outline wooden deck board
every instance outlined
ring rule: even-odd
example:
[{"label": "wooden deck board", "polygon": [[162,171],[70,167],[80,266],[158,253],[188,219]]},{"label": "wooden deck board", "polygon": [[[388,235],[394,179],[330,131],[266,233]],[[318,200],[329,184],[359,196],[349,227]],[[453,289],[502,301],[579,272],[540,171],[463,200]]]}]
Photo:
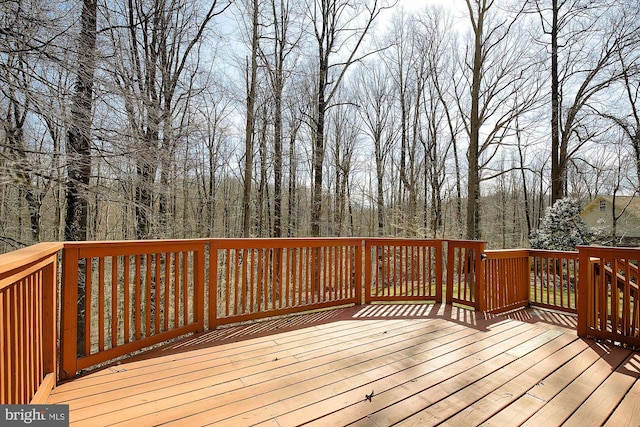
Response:
[{"label": "wooden deck board", "polygon": [[[452,354],[456,351],[471,351],[456,348],[465,343],[467,348],[475,341],[471,336],[459,341],[456,337],[448,337],[451,341],[435,347],[429,348],[425,346],[419,353],[410,354],[394,362],[373,370],[366,371],[360,366],[354,366],[350,369],[349,376],[337,383],[327,384],[314,395],[298,395],[293,398],[280,402],[281,405],[299,409],[288,413],[278,418],[279,423],[286,425],[294,424],[303,417],[305,413],[317,413],[321,414],[335,412],[342,419],[322,418],[319,424],[330,425],[338,425],[345,424],[350,420],[345,418],[347,411],[334,412],[339,410],[365,402],[365,396],[373,392],[372,404],[374,399],[377,404],[385,391],[400,387],[410,383],[418,382],[419,378],[429,372],[437,372],[438,367],[447,365],[447,360],[454,360]],[[251,413],[241,415],[252,421],[259,421],[271,408],[262,407]],[[235,421],[241,421],[241,416],[237,416]],[[359,414],[359,409],[355,407],[355,413]],[[403,391],[400,395],[407,396]]]},{"label": "wooden deck board", "polygon": [[611,416],[608,420],[605,425],[610,427],[627,426],[637,426],[640,419],[640,394],[640,379],[638,379],[638,375],[640,363],[640,354],[634,352],[623,368],[629,373],[636,378],[632,386],[626,394]]},{"label": "wooden deck board", "polygon": [[578,425],[601,424],[609,420],[612,425],[640,425],[640,356],[629,350],[604,345],[576,337],[571,316],[528,309],[506,316],[488,316],[455,307],[436,305],[375,305],[336,310],[326,313],[225,328],[172,344],[58,386],[50,396],[49,403],[69,403],[71,425],[126,425],[233,426],[348,425],[374,426],[389,425],[500,425]]},{"label": "wooden deck board", "polygon": [[[433,425],[446,420],[469,406],[482,397],[493,391],[500,381],[509,380],[524,369],[531,366],[544,355],[544,352],[562,349],[566,354],[563,359],[571,357],[574,353],[570,344],[573,340],[566,338],[560,341],[550,341],[550,347],[537,349],[519,359],[504,353],[468,372],[462,372],[435,387],[424,392],[428,396],[432,403],[412,412],[401,414],[404,418],[396,418],[384,417],[385,423],[397,423],[402,422],[403,425]],[[381,414],[374,414],[374,420],[378,420]]]},{"label": "wooden deck board", "polygon": [[[494,426],[498,427],[506,425],[509,423],[523,423],[546,403],[573,381],[581,373],[594,363],[601,356],[594,351],[587,351],[592,348],[585,346],[582,352],[572,358],[567,362],[530,388],[507,405],[502,408],[490,418],[482,423],[483,426]],[[479,404],[484,403],[480,400]],[[549,363],[548,359],[545,364]]]}]

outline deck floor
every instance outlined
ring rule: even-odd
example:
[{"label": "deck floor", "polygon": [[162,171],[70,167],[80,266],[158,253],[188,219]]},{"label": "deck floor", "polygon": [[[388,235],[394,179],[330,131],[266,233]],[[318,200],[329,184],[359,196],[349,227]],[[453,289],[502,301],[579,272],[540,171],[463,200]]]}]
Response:
[{"label": "deck floor", "polygon": [[49,397],[49,403],[69,403],[71,425],[110,425],[243,426],[247,425],[288,426],[307,424],[322,426],[354,425],[365,426],[412,425],[500,426],[609,425],[640,425],[640,353],[590,340],[579,339],[575,332],[575,317],[553,312],[529,309],[506,316],[490,316],[445,305],[368,305],[225,328],[180,341],[58,386]]}]

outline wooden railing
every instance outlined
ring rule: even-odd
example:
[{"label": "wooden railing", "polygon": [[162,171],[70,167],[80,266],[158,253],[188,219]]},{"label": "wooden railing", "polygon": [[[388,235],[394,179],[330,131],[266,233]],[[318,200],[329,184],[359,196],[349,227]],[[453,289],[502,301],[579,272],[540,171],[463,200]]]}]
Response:
[{"label": "wooden railing", "polygon": [[204,273],[206,241],[201,240],[169,241],[138,241],[66,243],[63,252],[63,271],[61,343],[61,378],[73,377],[80,370],[114,359],[145,347],[189,333],[204,330]]},{"label": "wooden railing", "polygon": [[520,250],[484,251],[484,242],[427,240],[338,238],[332,239],[220,239],[43,244],[0,256],[0,403],[34,402],[55,384],[57,341],[56,283],[58,250],[62,249],[62,268],[59,378],[70,378],[82,370],[178,336],[214,328],[218,325],[349,304],[412,300],[463,304],[481,311],[500,312],[533,305],[575,312],[579,306],[579,334],[640,346],[640,299],[638,262],[640,258],[639,250],[583,247],[577,252]]},{"label": "wooden railing", "polygon": [[542,251],[524,249],[504,250],[484,250],[484,242],[468,241],[449,241],[447,260],[447,303],[457,303],[475,308],[477,310],[493,313],[499,313],[530,305],[576,313],[576,288],[578,272],[578,252]]},{"label": "wooden railing", "polygon": [[528,285],[531,272],[530,265],[530,255],[528,250],[522,249],[518,250],[497,250],[485,252],[484,273],[483,311],[498,313],[512,310],[523,307],[528,306],[530,301],[530,290]]},{"label": "wooden railing", "polygon": [[442,301],[443,265],[443,240],[402,239],[378,239],[365,239],[365,274],[364,283],[366,303],[378,301],[410,301],[414,300],[438,302]]},{"label": "wooden railing", "polygon": [[483,255],[485,246],[485,242],[477,241],[447,240],[446,285],[446,304],[456,303],[472,307],[478,310],[484,311],[485,307],[484,290],[484,272]]},{"label": "wooden railing", "polygon": [[576,296],[579,274],[579,253],[575,251],[528,250],[531,257],[531,283],[530,302],[534,305],[573,313],[577,313]]},{"label": "wooden railing", "polygon": [[0,256],[0,404],[11,404],[43,403],[56,382],[57,356],[57,262],[58,252],[63,246],[58,243],[43,243]]},{"label": "wooden railing", "polygon": [[638,264],[640,260],[640,251],[636,249],[600,247],[589,247],[585,246],[579,248],[580,258],[580,271],[578,327],[578,335],[592,337],[622,343],[636,347],[640,347],[640,302],[638,286]]},{"label": "wooden railing", "polygon": [[209,327],[214,329],[217,324],[231,323],[340,305],[360,303],[362,299],[362,239],[335,238],[331,239],[292,238],[288,239],[221,239],[208,241],[210,249],[208,290],[209,300]]}]

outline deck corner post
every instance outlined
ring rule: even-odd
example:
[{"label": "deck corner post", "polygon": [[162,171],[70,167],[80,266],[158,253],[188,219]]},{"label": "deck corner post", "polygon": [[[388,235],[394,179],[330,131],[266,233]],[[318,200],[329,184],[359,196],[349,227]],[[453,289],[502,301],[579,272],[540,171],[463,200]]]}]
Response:
[{"label": "deck corner post", "polygon": [[[370,262],[367,258],[366,243],[366,239],[362,239],[355,247],[355,276],[354,281],[356,305],[362,305],[363,301],[363,290],[367,282],[366,278],[367,272],[371,270],[366,266],[370,266]],[[364,265],[363,262],[363,249],[364,251]]]},{"label": "deck corner post", "polygon": [[588,329],[587,322],[589,301],[588,294],[592,286],[593,277],[591,273],[590,259],[588,249],[586,246],[578,246],[577,249],[579,253],[579,274],[576,286],[576,296],[577,320],[577,335],[582,338],[586,337]]},{"label": "deck corner post", "polygon": [[208,330],[216,330],[218,323],[217,313],[218,295],[218,258],[219,242],[211,239],[208,243],[209,249],[209,267],[208,290]]},{"label": "deck corner post", "polygon": [[79,248],[63,247],[62,264],[61,316],[60,359],[60,379],[68,379],[74,377],[77,371],[77,337],[78,307],[77,303],[78,297],[78,274]]},{"label": "deck corner post", "polygon": [[447,244],[446,269],[446,279],[445,304],[451,305],[453,300],[453,289],[454,271],[455,247],[451,240],[446,240]]},{"label": "deck corner post", "polygon": [[475,297],[476,301],[475,305],[477,311],[484,312],[487,308],[487,300],[485,278],[485,269],[484,254],[486,242],[478,242],[477,252],[475,255],[475,269],[476,291]]},{"label": "deck corner post", "polygon": [[533,262],[532,255],[530,250],[526,250],[526,254],[525,271],[522,272],[523,290],[522,288],[523,295],[523,299],[526,299],[526,306],[529,307],[531,306],[531,282],[532,268]]},{"label": "deck corner post", "polygon": [[[360,286],[361,294],[364,289],[364,304],[371,304],[371,291],[372,269],[372,260],[371,251],[372,245],[370,239],[366,239],[363,241],[364,249],[364,262],[363,269],[364,267],[363,281]],[[358,299],[358,301],[361,301],[362,295]]]},{"label": "deck corner post", "polygon": [[58,283],[57,272],[58,253],[56,252],[50,258],[50,262],[45,268],[43,274],[43,300],[42,313],[43,335],[43,367],[45,375],[53,374],[53,386],[55,386],[57,376],[58,358],[57,354],[58,338],[58,322],[57,309],[58,305],[57,296],[58,295],[57,288]]},{"label": "deck corner post", "polygon": [[435,279],[436,283],[436,304],[443,303],[443,269],[444,263],[443,256],[444,258],[443,247],[443,240],[435,240],[435,263],[436,275]]}]

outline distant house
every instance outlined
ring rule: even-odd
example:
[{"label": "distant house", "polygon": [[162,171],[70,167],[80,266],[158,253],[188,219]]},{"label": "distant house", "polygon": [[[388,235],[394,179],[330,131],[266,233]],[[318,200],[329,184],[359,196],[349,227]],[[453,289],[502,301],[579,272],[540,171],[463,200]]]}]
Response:
[{"label": "distant house", "polygon": [[595,243],[620,246],[640,246],[640,197],[620,196],[615,196],[615,217],[617,218],[615,226],[615,236],[613,233],[614,213],[613,196],[598,196],[584,208],[580,215],[590,231],[594,234]]}]

